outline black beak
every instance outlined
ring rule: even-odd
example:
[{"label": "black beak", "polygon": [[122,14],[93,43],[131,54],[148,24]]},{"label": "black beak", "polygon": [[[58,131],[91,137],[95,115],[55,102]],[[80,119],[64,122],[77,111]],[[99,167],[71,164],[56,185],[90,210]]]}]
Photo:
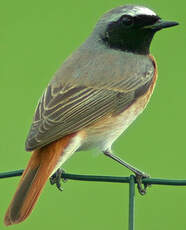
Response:
[{"label": "black beak", "polygon": [[152,25],[145,26],[144,28],[145,28],[149,29],[147,28],[157,31],[165,28],[172,27],[180,24],[178,22],[170,21],[165,21],[161,19],[160,19]]}]

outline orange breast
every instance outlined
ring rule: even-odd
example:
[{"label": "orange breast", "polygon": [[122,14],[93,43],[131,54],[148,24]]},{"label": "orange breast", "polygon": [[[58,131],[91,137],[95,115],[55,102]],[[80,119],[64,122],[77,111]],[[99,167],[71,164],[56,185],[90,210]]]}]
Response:
[{"label": "orange breast", "polygon": [[141,96],[131,105],[123,112],[116,116],[111,115],[102,119],[94,124],[80,131],[84,136],[85,137],[81,147],[80,150],[88,149],[98,147],[101,151],[110,149],[112,144],[128,127],[137,117],[140,113],[142,113],[146,106],[153,92],[157,78],[157,68],[156,63],[153,57],[154,56],[150,56],[151,59],[154,64],[155,68],[155,70],[152,83],[148,90],[145,94]]}]

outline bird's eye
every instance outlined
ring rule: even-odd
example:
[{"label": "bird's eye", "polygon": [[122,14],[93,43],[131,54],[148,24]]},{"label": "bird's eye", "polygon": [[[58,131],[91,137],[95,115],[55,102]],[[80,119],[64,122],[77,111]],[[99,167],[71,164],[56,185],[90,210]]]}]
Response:
[{"label": "bird's eye", "polygon": [[133,25],[134,21],[133,22],[133,17],[126,15],[124,16],[120,19],[122,24],[127,27],[131,27]]}]

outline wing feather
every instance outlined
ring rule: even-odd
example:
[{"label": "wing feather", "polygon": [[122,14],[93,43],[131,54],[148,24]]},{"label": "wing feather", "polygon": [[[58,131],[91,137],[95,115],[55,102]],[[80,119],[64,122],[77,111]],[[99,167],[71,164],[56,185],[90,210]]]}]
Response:
[{"label": "wing feather", "polygon": [[[30,131],[26,141],[26,150],[30,151],[44,146],[66,135],[70,134],[90,125],[103,118],[106,116],[111,116],[119,113],[123,111],[136,100],[136,98],[145,93],[149,87],[154,74],[154,63],[147,57],[140,56],[138,59],[130,55],[122,58],[120,54],[113,57],[113,51],[111,55],[107,53],[107,57],[96,55],[95,60],[92,56],[92,63],[89,60],[90,53],[87,59],[85,54],[80,58],[79,54],[75,55],[66,62],[50,83],[41,98],[38,104]],[[99,65],[102,60],[109,62],[102,65],[107,67],[105,68]],[[94,73],[96,77],[92,77]],[[97,78],[101,76],[101,80]]]}]

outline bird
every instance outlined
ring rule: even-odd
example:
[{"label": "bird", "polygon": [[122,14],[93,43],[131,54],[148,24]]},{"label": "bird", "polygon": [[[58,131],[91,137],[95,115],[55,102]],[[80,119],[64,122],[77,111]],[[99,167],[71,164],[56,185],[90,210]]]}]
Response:
[{"label": "bird", "polygon": [[145,108],[153,92],[157,78],[157,65],[155,59],[150,53],[150,46],[155,33],[162,29],[178,25],[178,22],[172,21],[166,21],[161,18],[152,10],[146,6],[132,5],[123,5],[115,8],[104,14],[98,21],[93,31],[83,44],[67,58],[49,83],[40,99],[36,108],[32,124],[27,137],[25,145],[26,151],[31,151],[32,155],[18,185],[18,187],[8,208],[5,215],[4,222],[6,226],[17,224],[23,221],[30,215],[39,197],[44,186],[49,179],[59,187],[60,168],[75,152],[97,148],[102,153],[123,165],[132,171],[138,179],[138,190],[143,195],[145,188],[140,184],[140,180],[147,175],[121,159],[113,153],[111,147],[114,142],[142,112]]}]

